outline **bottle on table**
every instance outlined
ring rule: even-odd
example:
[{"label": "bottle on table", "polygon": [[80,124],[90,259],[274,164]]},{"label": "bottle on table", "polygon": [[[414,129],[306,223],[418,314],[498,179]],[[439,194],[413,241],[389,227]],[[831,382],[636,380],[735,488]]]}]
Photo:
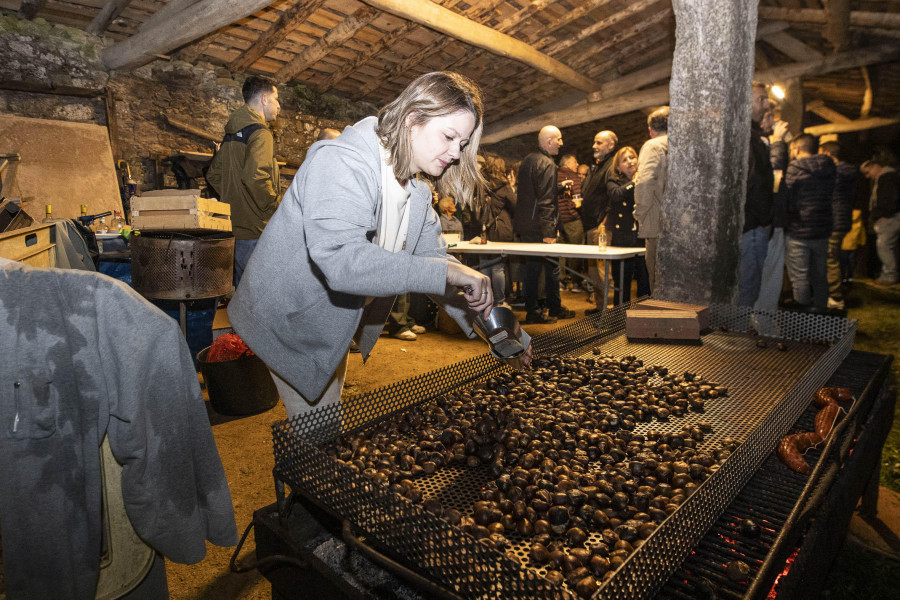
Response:
[{"label": "bottle on table", "polygon": [[108,228],[107,226],[105,217],[101,217],[97,226],[96,233],[100,234],[104,234],[108,232]]},{"label": "bottle on table", "polygon": [[605,231],[605,227],[600,226],[598,237],[598,247],[601,252],[606,251],[607,247],[607,236]]},{"label": "bottle on table", "polygon": [[42,222],[44,223],[48,223],[53,220],[52,210],[52,206],[48,203],[45,207],[45,216]]},{"label": "bottle on table", "polygon": [[110,227],[110,233],[118,233],[124,228],[125,224],[121,211],[115,210],[113,218]]},{"label": "bottle on table", "polygon": [[487,236],[486,225],[484,224],[483,223],[482,227],[480,239],[480,244],[487,244]]}]

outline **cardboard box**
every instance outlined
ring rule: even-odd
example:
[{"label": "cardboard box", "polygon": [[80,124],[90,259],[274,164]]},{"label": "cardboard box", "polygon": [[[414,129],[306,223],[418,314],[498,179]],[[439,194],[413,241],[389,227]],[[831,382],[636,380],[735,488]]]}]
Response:
[{"label": "cardboard box", "polygon": [[711,324],[711,314],[708,306],[684,303],[672,302],[661,300],[649,299],[641,302],[635,305],[634,309],[639,310],[671,310],[692,312],[696,314],[700,327],[701,331],[708,329]]},{"label": "cardboard box", "polygon": [[200,197],[197,190],[159,190],[144,193],[141,197],[132,198],[132,229],[146,231],[163,230],[199,230],[232,231],[230,216],[231,212],[231,205],[212,199]]},{"label": "cardboard box", "polygon": [[699,340],[701,328],[696,313],[689,311],[682,311],[667,309],[653,310],[645,308],[626,310],[626,335],[628,339],[643,340]]}]

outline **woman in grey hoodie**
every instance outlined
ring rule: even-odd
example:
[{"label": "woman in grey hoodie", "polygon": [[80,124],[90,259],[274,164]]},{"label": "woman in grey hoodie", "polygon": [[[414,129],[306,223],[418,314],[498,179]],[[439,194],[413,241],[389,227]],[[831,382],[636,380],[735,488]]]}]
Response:
[{"label": "woman in grey hoodie", "polygon": [[[447,255],[438,216],[431,207],[431,190],[417,175],[429,177],[440,195],[469,200],[478,179],[476,155],[482,131],[482,102],[479,89],[469,79],[451,72],[436,72],[420,76],[378,114],[346,128],[339,137],[314,143],[277,211],[264,230],[227,312],[236,331],[271,369],[289,417],[322,406],[339,405],[349,343],[356,339],[364,361],[372,350],[397,295],[412,292],[429,294],[447,309],[469,335],[472,331],[471,323],[477,313],[489,314],[493,301],[489,278]],[[468,285],[472,292],[459,292]]]}]

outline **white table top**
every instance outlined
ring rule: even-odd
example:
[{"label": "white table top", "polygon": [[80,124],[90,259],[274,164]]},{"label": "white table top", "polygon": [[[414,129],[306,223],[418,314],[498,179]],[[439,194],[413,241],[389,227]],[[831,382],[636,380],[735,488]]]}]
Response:
[{"label": "white table top", "polygon": [[645,248],[607,247],[602,253],[597,246],[574,244],[563,244],[496,242],[489,242],[484,244],[462,241],[454,244],[450,244],[448,248],[449,252],[484,254],[507,256],[512,255],[591,259],[620,260],[645,255]]}]

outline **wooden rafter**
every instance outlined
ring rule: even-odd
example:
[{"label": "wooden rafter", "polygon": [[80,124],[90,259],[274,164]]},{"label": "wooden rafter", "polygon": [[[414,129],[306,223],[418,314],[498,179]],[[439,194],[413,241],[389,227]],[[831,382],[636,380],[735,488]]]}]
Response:
[{"label": "wooden rafter", "polygon": [[832,123],[846,123],[851,122],[850,118],[827,106],[823,100],[819,99],[808,102],[804,107],[806,111],[812,112]]},{"label": "wooden rafter", "polygon": [[826,14],[826,27],[823,33],[824,38],[832,45],[836,52],[842,51],[848,45],[850,21],[850,0],[829,0],[825,5],[824,9]]},{"label": "wooden rafter", "polygon": [[818,136],[829,134],[844,133],[866,130],[893,125],[900,123],[900,118],[885,118],[871,117],[873,118],[862,119],[841,123],[830,123],[816,126],[806,127],[803,132]]},{"label": "wooden rafter", "polygon": [[641,34],[672,16],[672,11],[670,7],[646,18],[641,20],[633,26],[614,35],[611,38],[593,46],[573,61],[572,63],[575,68],[583,68],[594,60],[595,56],[611,48],[619,45],[625,40],[637,35]]},{"label": "wooden rafter", "polygon": [[142,31],[103,50],[101,56],[104,63],[110,69],[132,68],[146,63],[154,59],[157,55],[166,53],[198,39],[211,32],[235,22],[268,5],[271,0],[201,0],[150,28]]},{"label": "wooden rafter", "polygon": [[242,54],[229,65],[229,69],[233,71],[243,71],[247,69],[280,43],[297,27],[303,23],[317,10],[324,4],[325,0],[300,0],[288,9],[284,11],[274,23],[270,23],[268,28],[247,51]]},{"label": "wooden rafter", "polygon": [[195,4],[201,0],[170,0],[149,17],[149,18],[139,25],[139,31],[150,29],[174,16],[185,9]]},{"label": "wooden rafter", "polygon": [[455,41],[454,39],[447,37],[429,47],[421,53],[417,53],[397,63],[368,86],[360,89],[354,97],[358,100],[364,97],[374,95],[383,85],[397,76],[407,71],[415,65],[420,63],[429,57],[443,50]]},{"label": "wooden rafter", "polygon": [[[766,6],[760,6],[758,14],[760,19],[765,19],[804,23],[825,24],[829,21],[825,11],[820,9],[797,9]],[[900,13],[891,13],[856,11],[850,11],[849,20],[851,26],[868,27],[900,28]]]},{"label": "wooden rafter", "polygon": [[589,0],[580,4],[572,10],[566,12],[555,20],[549,23],[527,39],[527,41],[532,42],[535,48],[541,50],[554,43],[557,39],[550,34],[578,19],[586,16],[593,11],[603,6],[612,0]]},{"label": "wooden rafter", "polygon": [[865,85],[865,90],[862,104],[860,110],[860,118],[864,119],[868,117],[872,106],[873,98],[873,92],[870,77],[866,66],[861,66],[861,72]]},{"label": "wooden rafter", "polygon": [[780,31],[762,38],[763,41],[780,51],[795,61],[803,61],[821,58],[822,54],[818,51],[800,40],[784,31]]},{"label": "wooden rafter", "polygon": [[362,0],[367,4],[403,18],[420,23],[466,43],[480,47],[495,54],[525,63],[540,71],[583,91],[590,91],[596,87],[592,81],[566,65],[536,50],[527,44],[431,2],[417,2],[413,0]]},{"label": "wooden rafter", "polygon": [[109,0],[101,9],[92,21],[87,28],[87,32],[96,35],[100,35],[105,32],[114,19],[116,19],[131,2],[133,0]]},{"label": "wooden rafter", "polygon": [[405,37],[415,29],[421,26],[412,22],[406,22],[395,30],[389,33],[371,47],[360,53],[354,60],[348,61],[325,82],[319,87],[323,92],[332,89],[341,81],[367,63],[376,58],[393,46],[397,41]]},{"label": "wooden rafter", "polygon": [[619,11],[613,13],[608,17],[589,26],[583,29],[579,32],[555,43],[546,48],[546,52],[552,55],[557,54],[577,43],[610,27],[627,19],[657,3],[660,0],[640,0]]},{"label": "wooden rafter", "polygon": [[368,6],[363,6],[332,28],[314,43],[307,47],[276,72],[275,79],[279,82],[286,82],[297,76],[307,68],[325,56],[334,48],[339,46],[352,37],[360,30],[369,24],[380,15],[380,11]]}]

